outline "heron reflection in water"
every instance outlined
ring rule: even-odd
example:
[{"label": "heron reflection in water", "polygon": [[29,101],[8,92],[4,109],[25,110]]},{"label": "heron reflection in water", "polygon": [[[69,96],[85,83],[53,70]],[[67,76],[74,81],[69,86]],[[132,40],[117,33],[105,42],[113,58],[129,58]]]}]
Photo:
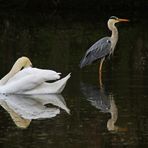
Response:
[{"label": "heron reflection in water", "polygon": [[[52,118],[56,116],[56,115],[60,113],[60,108],[64,110],[65,110],[69,115],[70,111],[66,105],[66,103],[62,95],[54,94],[50,94],[52,95],[6,95],[0,95],[0,104],[10,115],[17,127],[22,128],[27,128],[30,124],[33,118],[34,119],[41,119]],[[51,104],[55,106],[46,107],[47,104]]]},{"label": "heron reflection in water", "polygon": [[127,131],[127,128],[123,128],[115,125],[116,122],[118,118],[118,109],[115,103],[114,98],[112,94],[107,94],[107,93],[102,86],[101,88],[100,86],[100,90],[97,86],[85,84],[86,83],[81,83],[81,90],[83,94],[86,98],[91,104],[93,106],[98,109],[102,112],[106,113],[110,113],[111,114],[111,118],[107,121],[107,127],[108,131]]},{"label": "heron reflection in water", "polygon": [[102,38],[92,45],[86,52],[80,63],[80,68],[83,68],[84,66],[92,64],[93,62],[99,59],[102,61],[100,61],[99,72],[99,77],[101,80],[101,77],[102,65],[106,57],[111,56],[109,55],[113,54],[116,44],[118,40],[118,31],[116,26],[115,25],[116,23],[123,22],[127,22],[130,20],[126,19],[121,19],[115,16],[111,16],[108,21],[107,24],[110,31],[112,32],[111,37],[106,37]]}]

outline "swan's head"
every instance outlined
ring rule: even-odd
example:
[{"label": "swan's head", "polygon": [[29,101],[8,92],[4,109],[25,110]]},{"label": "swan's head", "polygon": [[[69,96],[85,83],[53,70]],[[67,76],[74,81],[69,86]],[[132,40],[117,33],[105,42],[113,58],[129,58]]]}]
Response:
[{"label": "swan's head", "polygon": [[17,62],[22,68],[24,68],[32,66],[32,64],[29,58],[27,57],[22,57],[18,59]]}]

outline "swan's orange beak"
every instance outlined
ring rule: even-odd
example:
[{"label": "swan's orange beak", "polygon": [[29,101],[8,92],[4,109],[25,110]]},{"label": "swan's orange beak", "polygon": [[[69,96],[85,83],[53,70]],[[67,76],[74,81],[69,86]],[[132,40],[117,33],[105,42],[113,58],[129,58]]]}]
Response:
[{"label": "swan's orange beak", "polygon": [[119,17],[118,22],[129,22],[129,20],[127,19],[120,19]]}]

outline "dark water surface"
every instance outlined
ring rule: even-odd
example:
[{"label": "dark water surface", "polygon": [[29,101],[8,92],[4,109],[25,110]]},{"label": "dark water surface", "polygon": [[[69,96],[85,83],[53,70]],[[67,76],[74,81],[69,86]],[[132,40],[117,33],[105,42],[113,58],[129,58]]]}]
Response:
[{"label": "dark water surface", "polygon": [[119,32],[119,40],[113,57],[105,62],[103,66],[103,80],[102,78],[103,87],[99,87],[98,74],[98,64],[96,63],[81,70],[78,66],[81,58],[84,54],[87,48],[97,40],[102,37],[110,34],[106,25],[106,20],[101,18],[97,20],[75,19],[56,16],[42,16],[38,15],[32,16],[27,16],[21,15],[17,16],[1,14],[0,25],[0,61],[1,77],[7,73],[17,58],[23,55],[30,57],[34,67],[45,68],[49,68],[61,72],[63,77],[71,71],[72,76],[62,94],[67,106],[71,110],[69,115],[64,109],[60,109],[60,114],[50,118],[39,120],[33,119],[30,123],[27,128],[19,128],[12,119],[9,113],[2,106],[0,109],[0,147],[3,148],[22,148],[79,148],[118,147],[148,147],[148,28],[147,30],[148,22],[144,20],[130,18],[131,22],[127,24],[118,24]]}]

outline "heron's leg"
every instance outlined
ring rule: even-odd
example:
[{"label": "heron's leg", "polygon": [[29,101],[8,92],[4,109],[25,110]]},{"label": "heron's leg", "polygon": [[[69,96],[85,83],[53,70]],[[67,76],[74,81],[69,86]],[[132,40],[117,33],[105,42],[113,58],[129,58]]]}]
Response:
[{"label": "heron's leg", "polygon": [[100,62],[99,71],[100,74],[102,71],[102,66],[105,59],[105,57],[103,57]]},{"label": "heron's leg", "polygon": [[99,76],[99,86],[101,90],[103,86],[102,79],[102,73],[100,71]]},{"label": "heron's leg", "polygon": [[102,81],[102,66],[105,59],[105,57],[101,59],[99,67],[99,82],[100,88],[102,88],[102,84],[103,86]]}]

